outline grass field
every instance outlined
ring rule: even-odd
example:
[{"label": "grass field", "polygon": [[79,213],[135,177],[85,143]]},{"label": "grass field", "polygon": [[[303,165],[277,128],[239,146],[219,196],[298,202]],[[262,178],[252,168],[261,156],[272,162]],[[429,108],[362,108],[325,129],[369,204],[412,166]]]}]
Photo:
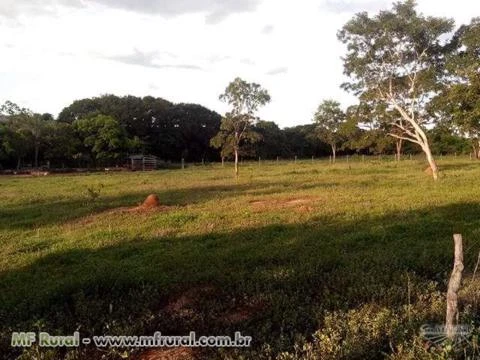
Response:
[{"label": "grass field", "polygon": [[[0,354],[9,360],[22,353],[10,347],[11,331],[47,331],[53,334],[70,334],[77,329],[82,335],[151,334],[159,329],[164,335],[187,334],[192,330],[209,335],[232,335],[235,330],[254,338],[250,349],[224,349],[195,351],[192,355],[201,358],[240,359],[313,359],[448,358],[447,350],[427,348],[418,334],[421,325],[428,322],[443,323],[446,285],[452,267],[453,233],[462,233],[465,241],[465,279],[461,300],[461,322],[479,326],[478,302],[480,284],[470,280],[480,248],[480,164],[466,160],[443,159],[439,163],[443,178],[435,184],[423,171],[426,165],[420,161],[384,162],[372,161],[330,164],[326,162],[252,163],[242,165],[238,182],[234,180],[232,165],[193,166],[186,169],[145,172],[0,178],[0,319],[2,340]],[[96,349],[88,347],[54,351],[32,347],[24,351],[23,359],[74,359],[117,358],[143,355],[138,349]],[[156,193],[165,207],[148,211],[126,211],[126,207],[136,206],[150,193]]]}]

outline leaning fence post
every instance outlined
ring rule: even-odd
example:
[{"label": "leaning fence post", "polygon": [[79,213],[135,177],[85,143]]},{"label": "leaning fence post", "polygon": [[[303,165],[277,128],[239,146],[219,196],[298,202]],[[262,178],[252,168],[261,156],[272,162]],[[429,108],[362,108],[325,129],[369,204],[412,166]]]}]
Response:
[{"label": "leaning fence post", "polygon": [[454,265],[448,285],[447,296],[446,323],[445,325],[446,335],[449,339],[453,339],[456,333],[454,323],[455,323],[455,319],[458,313],[458,296],[457,294],[460,287],[462,276],[462,272],[464,268],[463,261],[463,255],[462,234],[453,234],[454,242]]}]

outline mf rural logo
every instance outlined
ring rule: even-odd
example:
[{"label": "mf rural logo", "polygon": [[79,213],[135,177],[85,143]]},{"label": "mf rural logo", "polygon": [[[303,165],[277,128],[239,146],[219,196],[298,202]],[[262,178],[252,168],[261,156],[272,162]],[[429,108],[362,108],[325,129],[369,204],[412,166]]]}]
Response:
[{"label": "mf rural logo", "polygon": [[473,331],[473,327],[465,324],[459,325],[454,326],[454,334],[453,338],[449,339],[446,334],[447,334],[447,330],[445,325],[433,324],[423,324],[420,330],[420,333],[422,337],[434,345],[441,345],[450,344],[455,349],[461,349],[469,345],[470,345],[470,339]]}]

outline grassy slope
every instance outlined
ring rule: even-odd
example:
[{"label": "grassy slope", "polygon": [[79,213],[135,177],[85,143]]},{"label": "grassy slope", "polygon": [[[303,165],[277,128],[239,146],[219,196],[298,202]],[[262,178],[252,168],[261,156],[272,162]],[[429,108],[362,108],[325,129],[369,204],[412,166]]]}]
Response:
[{"label": "grassy slope", "polygon": [[[385,317],[407,320],[385,326],[403,330],[404,335],[369,335],[360,349],[343,346],[341,355],[348,358],[359,356],[381,357],[383,352],[392,352],[388,344],[393,339],[395,351],[410,341],[419,324],[442,316],[443,309],[434,298],[443,291],[451,266],[453,232],[463,233],[465,240],[467,271],[473,269],[480,245],[480,188],[478,184],[480,166],[472,161],[442,160],[443,178],[436,184],[420,170],[425,166],[417,161],[348,163],[332,165],[322,162],[251,164],[242,167],[238,184],[232,177],[232,169],[216,166],[144,173],[99,174],[32,178],[0,177],[0,323],[4,324],[2,344],[4,353],[8,352],[9,331],[44,329],[52,332],[67,333],[78,328],[85,334],[139,332],[187,333],[191,330],[212,334],[230,333],[237,329],[254,336],[254,351],[269,353],[261,347],[268,343],[273,352],[291,350],[297,335],[309,336],[321,327],[327,327],[330,316],[350,316],[352,309],[369,312],[368,305],[391,311]],[[215,288],[214,294],[199,295],[192,315],[167,314],[162,310],[169,298],[199,284]],[[169,210],[161,212],[131,213],[106,211],[114,208],[137,205],[148,193],[156,193]],[[222,323],[222,316],[253,302],[261,304],[262,310],[235,324]],[[92,203],[85,194],[86,187],[103,185],[99,199]],[[333,347],[340,342],[326,334]],[[348,324],[338,331],[353,331]],[[247,355],[259,358],[251,351]]]}]

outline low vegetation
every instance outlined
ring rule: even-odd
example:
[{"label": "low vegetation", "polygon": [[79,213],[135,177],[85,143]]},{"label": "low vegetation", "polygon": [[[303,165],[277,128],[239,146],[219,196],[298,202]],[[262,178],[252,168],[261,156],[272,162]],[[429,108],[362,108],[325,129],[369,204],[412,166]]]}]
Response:
[{"label": "low vegetation", "polygon": [[[142,354],[141,349],[96,349],[84,346],[70,351],[29,348],[23,353],[10,347],[11,331],[47,331],[53,334],[70,334],[77,329],[83,336],[109,334],[185,334],[194,329],[198,334],[221,335],[238,331],[253,337],[253,346],[247,349],[226,348],[194,351],[194,357],[214,359],[303,359],[448,358],[454,355],[449,347],[432,347],[419,334],[421,324],[444,321],[446,284],[452,265],[452,233],[462,233],[465,241],[465,280],[461,294],[461,323],[478,326],[478,281],[470,280],[480,248],[479,166],[474,160],[439,158],[442,180],[433,185],[430,177],[422,172],[425,162],[415,160],[398,162],[373,159],[338,159],[334,165],[324,161],[244,163],[238,182],[231,176],[233,165],[202,166],[143,173],[56,175],[41,177],[2,177],[0,184],[0,308],[1,353],[4,358],[39,359],[113,359]],[[162,206],[142,211],[123,211],[139,205],[151,193],[157,194]],[[468,356],[477,351],[475,331],[469,339]]]}]

